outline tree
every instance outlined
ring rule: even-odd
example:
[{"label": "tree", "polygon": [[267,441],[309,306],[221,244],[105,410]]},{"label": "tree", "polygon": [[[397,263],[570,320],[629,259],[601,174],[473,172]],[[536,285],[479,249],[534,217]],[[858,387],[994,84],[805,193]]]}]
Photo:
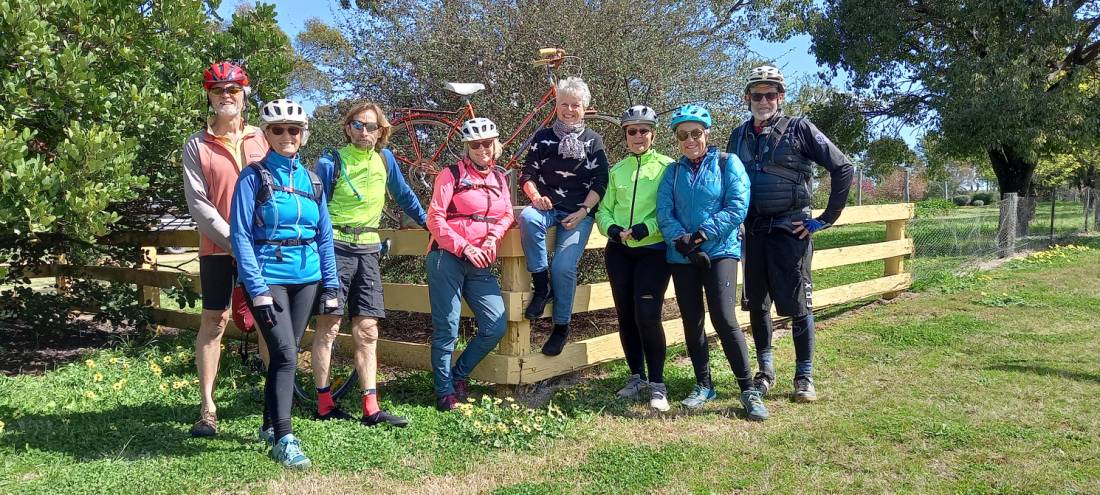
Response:
[{"label": "tree", "polygon": [[[445,80],[486,83],[486,91],[472,98],[480,114],[494,119],[505,132],[514,130],[531,104],[539,98],[546,84],[543,73],[529,64],[540,48],[559,47],[582,60],[562,68],[561,75],[583,75],[593,92],[592,106],[616,116],[631,104],[647,103],[663,113],[685,102],[707,102],[718,122],[717,141],[722,141],[746,110],[740,100],[749,36],[785,36],[793,24],[787,20],[787,11],[804,2],[750,1],[681,2],[677,3],[613,0],[594,2],[551,0],[543,2],[511,2],[499,0],[449,1],[379,1],[354,3],[358,8],[344,9],[334,27],[311,19],[295,42],[304,64],[294,77],[299,90],[333,103],[355,99],[373,99],[389,109],[400,107],[454,108],[461,102],[441,88]],[[661,129],[658,146],[666,153],[673,153],[671,134]],[[752,32],[744,26],[763,26]]]},{"label": "tree", "polygon": [[868,147],[864,161],[867,175],[880,180],[892,175],[901,167],[915,167],[918,163],[918,157],[903,139],[896,137],[881,137],[871,142]]},{"label": "tree", "polygon": [[207,112],[201,81],[202,70],[216,59],[244,59],[253,81],[253,102],[283,95],[291,67],[289,39],[276,26],[274,6],[264,5],[238,10],[228,26],[214,16],[218,0],[140,1],[58,0],[49,2],[7,0],[0,5],[0,63],[4,68],[0,85],[0,260],[15,266],[48,262],[61,252],[73,257],[134,256],[133,251],[113,250],[95,244],[96,238],[117,230],[148,229],[150,204],[183,206],[179,159],[184,138],[204,125]]},{"label": "tree", "polygon": [[851,85],[856,91],[873,95],[884,103],[874,113],[925,124],[941,133],[946,148],[959,155],[985,154],[994,168],[1001,192],[1027,194],[1039,156],[1067,148],[1078,139],[1095,139],[1098,126],[1097,104],[1078,84],[1095,75],[1100,48],[1100,3],[1095,0],[1048,0],[1028,2],[991,0],[894,2],[886,0],[827,0],[822,7],[812,9],[813,18],[808,24],[816,57],[834,71],[848,71]]}]

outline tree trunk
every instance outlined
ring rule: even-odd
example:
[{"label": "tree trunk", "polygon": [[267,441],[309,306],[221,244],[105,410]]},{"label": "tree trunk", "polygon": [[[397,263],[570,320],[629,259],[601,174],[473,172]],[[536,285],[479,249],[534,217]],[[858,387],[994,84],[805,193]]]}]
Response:
[{"label": "tree trunk", "polygon": [[1016,226],[1017,236],[1026,236],[1028,232],[1028,226],[1035,213],[1036,199],[1031,188],[1031,184],[1035,169],[1037,164],[1035,160],[1029,159],[1015,146],[1003,143],[989,148],[988,152],[992,167],[997,177],[1001,195],[1008,193],[1017,193],[1019,197]]}]

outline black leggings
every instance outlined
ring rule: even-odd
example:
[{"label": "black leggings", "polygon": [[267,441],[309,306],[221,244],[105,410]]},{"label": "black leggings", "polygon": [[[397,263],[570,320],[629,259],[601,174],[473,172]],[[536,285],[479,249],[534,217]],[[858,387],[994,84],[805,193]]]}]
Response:
[{"label": "black leggings", "polygon": [[620,339],[631,373],[646,378],[648,369],[648,381],[663,384],[663,371],[667,353],[665,336],[661,318],[664,296],[669,281],[670,273],[664,250],[641,247],[634,248],[609,242],[605,251],[605,259],[609,281],[618,317]]},{"label": "black leggings", "polygon": [[297,363],[298,345],[315,307],[319,282],[304,284],[276,285],[269,286],[276,308],[276,323],[271,329],[259,324],[270,356],[264,393],[266,413],[270,415],[271,425],[274,429],[274,437],[276,441],[291,433],[291,412],[293,397],[293,381]]},{"label": "black leggings", "polygon": [[712,267],[707,269],[685,264],[672,264],[672,277],[683,323],[686,344],[698,385],[714,389],[709,366],[709,347],[704,328],[704,289],[712,323],[718,335],[725,355],[742,392],[751,388],[751,372],[748,350],[745,337],[736,319],[736,286],[738,260],[731,258],[712,260]]}]

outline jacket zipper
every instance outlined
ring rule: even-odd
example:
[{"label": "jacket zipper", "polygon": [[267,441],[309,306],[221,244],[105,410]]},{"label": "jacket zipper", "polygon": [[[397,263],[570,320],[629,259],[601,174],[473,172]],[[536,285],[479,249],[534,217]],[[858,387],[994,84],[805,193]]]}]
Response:
[{"label": "jacket zipper", "polygon": [[637,187],[640,176],[642,164],[641,157],[640,155],[636,155],[637,165],[635,173],[632,195],[630,212],[629,219],[630,225],[626,227],[631,228],[634,224],[633,217],[636,199]]}]

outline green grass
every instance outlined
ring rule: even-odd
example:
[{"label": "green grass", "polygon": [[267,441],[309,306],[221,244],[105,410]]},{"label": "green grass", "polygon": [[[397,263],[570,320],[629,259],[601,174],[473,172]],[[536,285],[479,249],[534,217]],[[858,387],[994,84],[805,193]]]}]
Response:
[{"label": "green grass", "polygon": [[[41,375],[0,378],[0,493],[158,493],[233,492],[316,493],[336,492],[550,494],[779,492],[786,493],[1096,493],[1100,488],[1100,375],[1095,356],[1100,355],[1100,271],[1100,240],[1091,238],[1092,249],[1062,248],[1015,261],[990,272],[954,274],[927,285],[916,295],[823,320],[815,362],[820,401],[810,406],[790,402],[793,350],[787,333],[776,337],[779,384],[766,402],[773,418],[763,423],[746,422],[736,399],[734,380],[716,343],[710,349],[720,399],[696,414],[651,415],[643,406],[611,399],[628,372],[621,361],[553,393],[554,409],[512,410],[507,401],[472,404],[470,414],[434,412],[429,374],[417,372],[390,378],[382,389],[384,404],[414,421],[410,429],[366,429],[354,424],[312,422],[304,409],[295,409],[295,427],[316,467],[308,473],[286,473],[269,461],[254,435],[259,422],[259,377],[227,352],[217,393],[221,431],[217,440],[191,440],[186,432],[197,411],[191,343],[185,338],[104,350],[88,355],[95,367],[77,361]],[[674,401],[688,394],[694,378],[680,345],[671,352],[665,378]],[[485,434],[485,422],[508,415],[509,433]],[[519,433],[538,424],[546,433]],[[342,406],[356,410],[353,397]]]}]

